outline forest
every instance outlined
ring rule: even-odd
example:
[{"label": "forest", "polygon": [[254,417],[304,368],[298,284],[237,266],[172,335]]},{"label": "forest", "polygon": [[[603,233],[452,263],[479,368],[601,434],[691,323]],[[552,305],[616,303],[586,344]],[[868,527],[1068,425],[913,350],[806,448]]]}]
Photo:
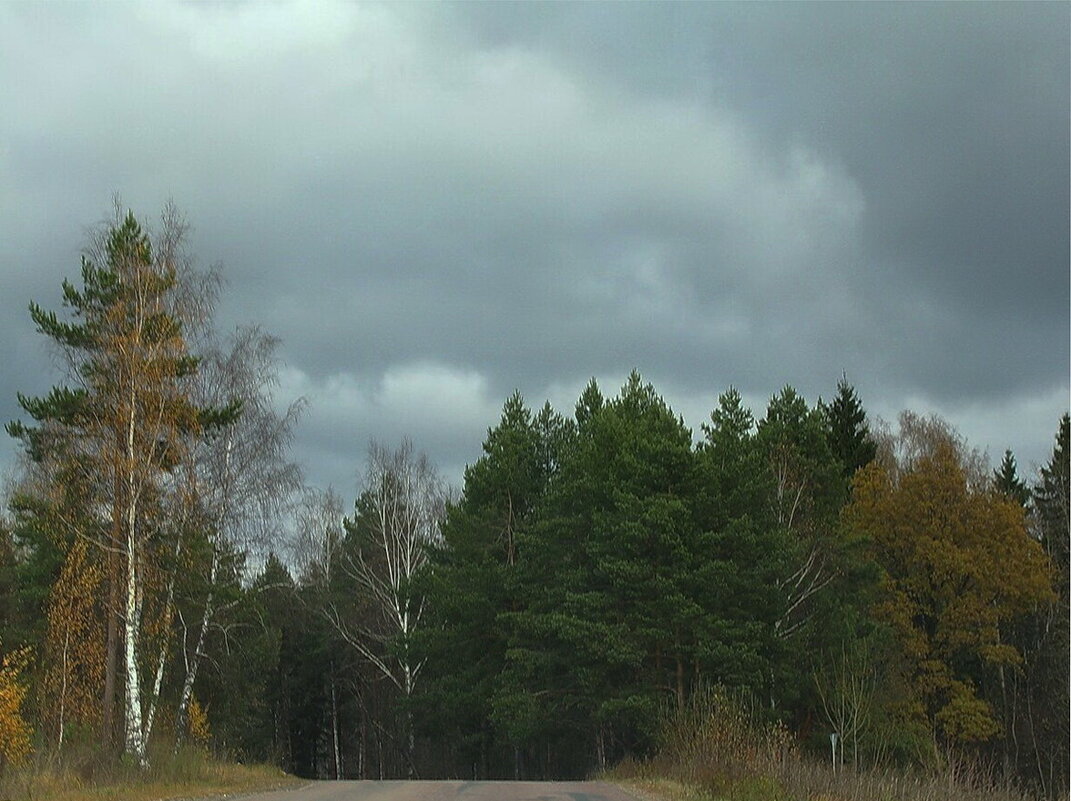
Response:
[{"label": "forest", "polygon": [[18,397],[24,415],[6,426],[22,452],[0,527],[0,772],[31,759],[120,760],[139,766],[178,749],[197,746],[230,761],[271,762],[304,777],[566,778],[589,775],[625,760],[644,760],[662,747],[665,717],[706,693],[727,692],[786,733],[801,752],[829,760],[831,732],[840,738],[839,765],[932,769],[971,760],[1046,798],[1068,793],[1069,416],[1054,421],[1052,456],[1036,475],[1022,475],[1010,450],[995,469],[943,419],[905,411],[891,424],[871,419],[847,377],[811,403],[787,385],[761,410],[750,410],[732,386],[711,401],[710,418],[695,432],[636,371],[611,395],[592,380],[569,411],[510,395],[459,488],[450,489],[416,442],[375,443],[353,459],[363,478],[351,496],[308,488],[289,451],[303,403],[278,398],[278,341],[258,327],[221,334],[212,321],[220,276],[195,269],[185,251],[183,218],[170,209],[156,231],[121,213],[88,244],[77,281],[62,281],[60,310],[30,303],[30,316],[64,370],[48,395]]}]

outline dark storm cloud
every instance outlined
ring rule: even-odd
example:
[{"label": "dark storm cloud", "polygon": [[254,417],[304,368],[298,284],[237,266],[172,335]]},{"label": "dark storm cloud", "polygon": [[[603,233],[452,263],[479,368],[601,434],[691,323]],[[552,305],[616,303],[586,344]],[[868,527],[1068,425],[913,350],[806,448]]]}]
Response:
[{"label": "dark storm cloud", "polygon": [[150,216],[169,195],[190,215],[192,248],[204,262],[222,261],[229,283],[220,307],[221,325],[256,321],[284,340],[283,395],[307,394],[311,403],[297,445],[314,481],[351,489],[369,437],[391,442],[407,433],[457,480],[513,387],[537,405],[549,396],[566,412],[589,376],[598,375],[608,393],[636,366],[698,427],[720,391],[735,383],[757,407],[785,382],[826,397],[845,370],[874,410],[889,417],[904,406],[942,413],[993,452],[1015,446],[1024,464],[1043,459],[1068,392],[1068,6],[1055,4],[728,4],[198,5],[166,3],[143,7],[0,5],[0,180],[0,276],[3,280],[4,419],[15,415],[14,390],[42,391],[50,380],[24,308],[30,298],[55,306],[61,277],[75,275],[84,226],[99,219],[116,189],[139,214]]},{"label": "dark storm cloud", "polygon": [[[620,81],[639,94],[706,98],[734,109],[754,122],[755,134],[780,143],[801,142],[822,156],[843,164],[866,198],[859,261],[841,276],[854,291],[857,304],[881,297],[871,321],[885,340],[918,330],[913,307],[936,303],[943,308],[924,359],[917,349],[892,362],[904,379],[946,398],[1005,391],[1024,382],[1041,386],[1066,380],[1067,338],[1057,333],[1066,327],[1068,303],[1069,26],[1071,15],[1064,4],[720,4],[617,6],[586,4],[560,9],[529,5],[524,25],[516,24],[507,11],[488,4],[459,6],[485,41],[542,47]],[[1050,363],[1013,357],[1025,346],[1044,344],[1022,330],[1026,320],[1047,325],[1048,349],[1056,348]],[[928,365],[960,361],[964,348],[983,355],[973,371],[930,371]],[[948,339],[946,325],[971,335]],[[923,372],[916,382],[909,366]],[[991,369],[994,356],[1004,369]]]}]

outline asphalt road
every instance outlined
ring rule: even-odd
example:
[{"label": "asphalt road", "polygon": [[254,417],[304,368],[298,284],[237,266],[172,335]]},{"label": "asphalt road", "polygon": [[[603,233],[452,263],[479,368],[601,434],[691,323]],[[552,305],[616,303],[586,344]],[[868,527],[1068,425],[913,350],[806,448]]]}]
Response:
[{"label": "asphalt road", "polygon": [[294,789],[241,796],[241,801],[637,801],[636,797],[613,785],[599,782],[427,781],[327,781],[316,782]]}]

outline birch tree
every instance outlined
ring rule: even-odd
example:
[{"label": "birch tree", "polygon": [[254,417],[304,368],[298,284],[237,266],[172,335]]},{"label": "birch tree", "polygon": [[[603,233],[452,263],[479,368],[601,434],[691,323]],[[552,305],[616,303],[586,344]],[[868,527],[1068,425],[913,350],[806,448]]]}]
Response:
[{"label": "birch tree", "polygon": [[0,771],[11,764],[20,764],[32,752],[32,730],[24,715],[22,707],[28,692],[27,674],[31,663],[31,649],[25,646],[10,653],[3,652],[3,643],[0,641]]},{"label": "birch tree", "polygon": [[[427,560],[427,547],[439,541],[446,500],[445,486],[425,454],[415,454],[411,442],[406,440],[393,452],[374,442],[370,445],[363,492],[357,503],[354,517],[344,521],[348,544],[339,565],[370,605],[368,616],[346,616],[336,603],[326,613],[342,638],[408,699],[412,697],[424,662],[410,657],[412,635],[420,627],[425,611],[425,597],[413,589],[413,580]],[[410,775],[413,771],[414,735],[410,715],[407,711],[407,751]]]},{"label": "birch tree", "polygon": [[194,391],[199,407],[209,411],[211,425],[202,436],[194,438],[184,474],[184,495],[197,510],[196,518],[207,547],[207,565],[203,565],[205,592],[200,601],[198,618],[189,625],[182,621],[183,678],[176,716],[176,744],[181,744],[186,734],[190,703],[199,669],[206,654],[206,638],[218,612],[215,586],[227,557],[262,555],[283,537],[279,527],[301,483],[301,471],[288,457],[294,427],[303,406],[302,400],[292,402],[281,412],[276,411],[274,392],[278,384],[276,352],[278,340],[253,327],[238,329],[226,345],[212,344],[203,352]]},{"label": "birch tree", "polygon": [[99,693],[104,681],[104,626],[99,617],[103,568],[100,560],[92,560],[86,539],[77,539],[67,553],[63,568],[50,593],[48,612],[48,626],[45,644],[45,669],[42,688],[43,697],[49,699],[40,709],[49,734],[54,733],[57,750],[62,752],[67,729],[73,727],[95,729],[100,719]]},{"label": "birch tree", "polygon": [[337,633],[330,621],[330,615],[321,615],[326,610],[338,610],[333,601],[337,588],[338,566],[344,537],[343,522],[344,517],[342,500],[332,487],[322,491],[307,487],[295,514],[296,534],[293,544],[293,557],[302,585],[295,597],[312,612],[312,623],[303,633],[317,645],[310,649],[331,654],[317,665],[316,680],[323,682],[324,694],[330,701],[321,722],[328,726],[334,779],[340,779],[343,773],[342,756],[340,744],[341,730],[339,710],[339,674],[334,656],[337,648],[346,646],[332,637]]},{"label": "birch tree", "polygon": [[344,537],[343,522],[344,516],[342,499],[332,487],[323,491],[311,488],[305,488],[295,514],[295,536],[291,546],[291,556],[302,583],[325,591],[330,587]]},{"label": "birch tree", "polygon": [[[859,741],[868,731],[876,702],[878,671],[869,643],[865,641],[858,641],[842,646],[840,652],[825,666],[814,671],[814,682],[825,717],[846,747],[850,743],[852,751],[852,765],[859,766]],[[844,764],[844,748],[840,748],[839,763]]]}]

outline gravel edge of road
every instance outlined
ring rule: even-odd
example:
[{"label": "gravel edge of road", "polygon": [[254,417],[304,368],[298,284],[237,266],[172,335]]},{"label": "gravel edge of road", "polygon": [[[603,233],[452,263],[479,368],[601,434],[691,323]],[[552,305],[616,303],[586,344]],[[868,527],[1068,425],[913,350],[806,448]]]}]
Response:
[{"label": "gravel edge of road", "polygon": [[208,795],[173,797],[158,800],[161,801],[237,801],[264,793],[279,792],[290,790],[300,790],[312,785],[312,781],[299,779],[299,783],[284,783],[252,789]]},{"label": "gravel edge of road", "polygon": [[661,797],[653,795],[646,791],[633,785],[627,784],[621,782],[604,780],[606,784],[609,784],[635,799],[635,801],[669,801]]}]

